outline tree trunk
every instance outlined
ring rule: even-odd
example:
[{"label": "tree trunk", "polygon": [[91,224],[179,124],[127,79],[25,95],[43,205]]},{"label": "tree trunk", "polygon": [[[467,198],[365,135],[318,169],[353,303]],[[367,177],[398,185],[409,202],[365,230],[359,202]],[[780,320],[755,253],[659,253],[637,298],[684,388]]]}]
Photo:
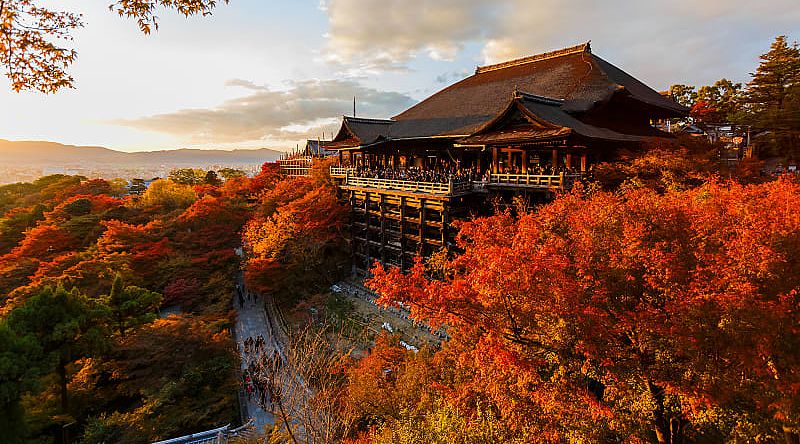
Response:
[{"label": "tree trunk", "polygon": [[654,429],[658,444],[673,444],[670,424],[666,417],[664,409],[664,394],[661,388],[649,381],[647,381],[648,389],[655,404],[653,412]]},{"label": "tree trunk", "polygon": [[62,357],[59,361],[57,372],[59,379],[60,388],[61,408],[64,413],[68,413],[68,399],[67,382],[66,367],[67,363]]},{"label": "tree trunk", "polygon": [[783,425],[782,430],[783,428],[784,439],[786,444],[800,444],[800,434],[791,430],[791,429]]},{"label": "tree trunk", "polygon": [[683,444],[683,437],[684,425],[682,420],[678,417],[674,417],[670,419],[670,444]]}]

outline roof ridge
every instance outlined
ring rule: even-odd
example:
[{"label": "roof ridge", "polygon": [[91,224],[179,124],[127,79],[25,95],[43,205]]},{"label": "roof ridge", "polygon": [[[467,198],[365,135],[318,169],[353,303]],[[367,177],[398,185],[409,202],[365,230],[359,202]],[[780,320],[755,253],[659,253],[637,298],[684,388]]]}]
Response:
[{"label": "roof ridge", "polygon": [[569,47],[512,60],[490,65],[480,66],[476,68],[475,74],[478,74],[534,62],[583,52],[587,52],[591,53],[590,41],[585,43]]},{"label": "roof ridge", "polygon": [[344,119],[350,120],[367,121],[372,122],[389,123],[393,123],[396,121],[389,119],[369,118],[350,116],[344,116],[343,115]]},{"label": "roof ridge", "polygon": [[555,98],[551,97],[533,94],[518,90],[514,92],[513,99],[522,99],[534,101],[550,105],[561,105],[564,103],[564,99]]}]

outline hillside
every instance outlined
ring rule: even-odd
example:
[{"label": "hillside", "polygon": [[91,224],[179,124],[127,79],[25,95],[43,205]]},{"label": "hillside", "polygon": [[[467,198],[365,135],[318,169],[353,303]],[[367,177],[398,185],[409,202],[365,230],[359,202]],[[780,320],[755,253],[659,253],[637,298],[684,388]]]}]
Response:
[{"label": "hillside", "polygon": [[110,167],[194,166],[209,165],[235,166],[257,164],[276,160],[282,153],[270,149],[211,150],[185,149],[128,153],[97,146],[78,146],[42,141],[9,141],[0,139],[0,168],[25,166],[32,167],[63,167],[68,166],[97,167],[101,166]]}]

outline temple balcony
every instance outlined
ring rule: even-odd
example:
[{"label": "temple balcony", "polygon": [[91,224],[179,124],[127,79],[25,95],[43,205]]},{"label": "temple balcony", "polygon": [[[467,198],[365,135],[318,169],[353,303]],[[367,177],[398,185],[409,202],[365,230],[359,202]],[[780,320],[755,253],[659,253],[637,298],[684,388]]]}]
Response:
[{"label": "temple balcony", "polygon": [[513,174],[505,174],[491,173],[483,184],[486,187],[528,188],[531,189],[554,190],[566,190],[571,188],[575,182],[581,180],[583,174],[573,173],[560,173],[556,175]]},{"label": "temple balcony", "polygon": [[464,194],[472,192],[472,182],[468,180],[451,180],[446,183],[432,182],[423,182],[393,179],[386,179],[363,177],[357,177],[346,175],[341,185],[344,189],[351,188],[356,188],[384,190],[404,192],[422,194],[448,196]]},{"label": "temple balcony", "polygon": [[478,192],[493,188],[500,189],[522,189],[550,191],[571,189],[573,185],[584,177],[583,173],[530,174],[490,173],[481,180],[470,180],[463,178],[451,179],[447,182],[431,182],[365,177],[357,176],[355,169],[347,167],[339,167],[331,166],[330,171],[331,177],[341,180],[340,185],[345,188],[360,188],[445,196],[460,195],[466,194],[474,191]]}]

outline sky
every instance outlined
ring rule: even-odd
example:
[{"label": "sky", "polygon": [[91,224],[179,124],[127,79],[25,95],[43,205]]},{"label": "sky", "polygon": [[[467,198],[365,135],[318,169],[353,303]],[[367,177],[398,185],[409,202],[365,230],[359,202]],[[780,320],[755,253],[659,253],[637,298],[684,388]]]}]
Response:
[{"label": "sky", "polygon": [[344,114],[351,115],[355,96],[358,116],[388,118],[446,86],[473,73],[477,66],[592,41],[593,52],[660,91],[675,83],[706,85],[724,77],[746,83],[775,36],[785,34],[793,40],[800,38],[800,8],[794,0],[536,0],[231,0],[208,17],[185,18],[172,11],[159,11],[160,30],[147,36],[139,32],[135,23],[108,11],[109,0],[37,0],[39,4],[83,14],[85,26],[74,33],[78,59],[71,68],[76,88],[49,95],[33,92],[12,93],[5,77],[0,78],[0,140],[46,140],[78,145],[97,145],[127,151],[190,148],[270,148],[288,151],[308,138],[330,138]]}]

